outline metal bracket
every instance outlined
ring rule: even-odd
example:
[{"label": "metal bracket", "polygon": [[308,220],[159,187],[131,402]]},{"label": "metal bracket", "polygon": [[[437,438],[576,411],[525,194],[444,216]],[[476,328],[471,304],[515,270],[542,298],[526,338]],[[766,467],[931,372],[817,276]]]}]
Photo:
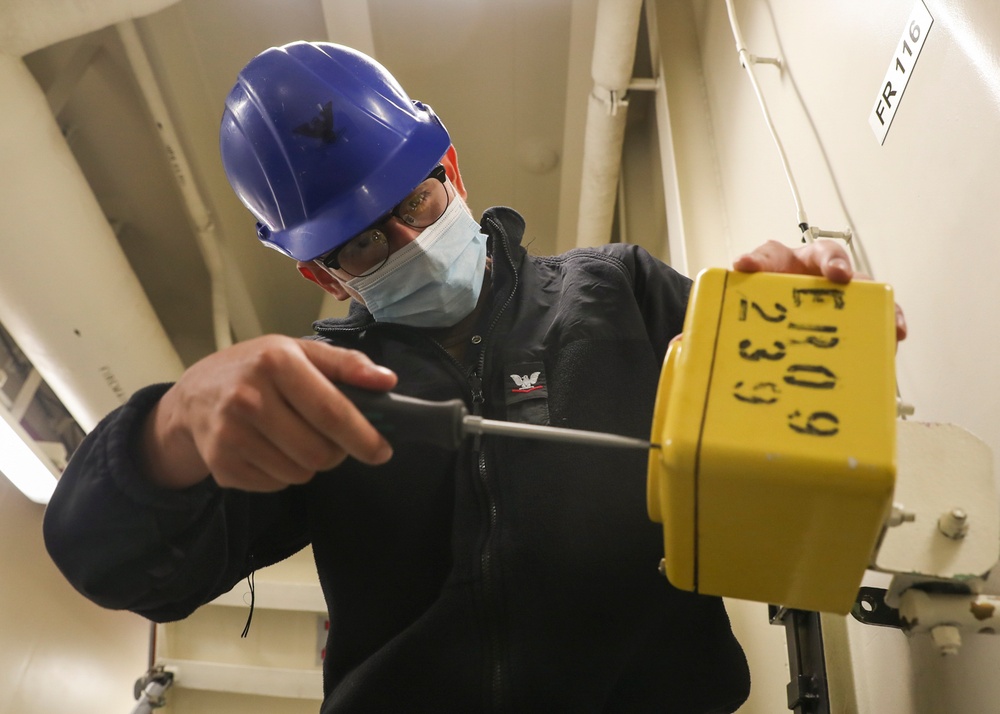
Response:
[{"label": "metal bracket", "polygon": [[133,691],[134,697],[138,703],[132,714],[145,714],[153,709],[161,708],[166,706],[165,692],[174,683],[174,674],[161,666],[156,666],[147,671],[143,676],[136,680]]},{"label": "metal bracket", "polygon": [[901,622],[898,609],[891,607],[885,603],[887,590],[881,588],[867,587],[861,587],[851,613],[854,618],[863,624],[887,627],[901,628]]},{"label": "metal bracket", "polygon": [[788,709],[797,714],[830,714],[830,704],[819,612],[791,609],[769,604],[770,623],[785,626],[791,682],[787,685]]}]

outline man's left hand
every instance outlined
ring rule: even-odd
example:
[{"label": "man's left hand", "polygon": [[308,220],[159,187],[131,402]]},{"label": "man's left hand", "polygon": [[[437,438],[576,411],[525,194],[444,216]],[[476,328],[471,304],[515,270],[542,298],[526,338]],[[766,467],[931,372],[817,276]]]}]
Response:
[{"label": "man's left hand", "polygon": [[[772,240],[741,256],[734,261],[733,268],[741,272],[776,272],[822,276],[835,283],[847,284],[852,278],[871,279],[854,271],[847,253],[841,244],[827,240],[814,241],[795,248],[791,248],[780,242]],[[901,309],[897,303],[895,320],[897,342],[905,339],[907,332],[905,318]]]}]

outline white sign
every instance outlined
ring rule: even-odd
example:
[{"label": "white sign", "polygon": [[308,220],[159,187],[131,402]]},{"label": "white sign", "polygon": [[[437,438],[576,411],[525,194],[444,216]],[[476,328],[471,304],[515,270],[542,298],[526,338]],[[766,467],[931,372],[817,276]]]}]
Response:
[{"label": "white sign", "polygon": [[902,37],[879,91],[869,121],[871,127],[880,144],[884,143],[888,131],[909,81],[913,70],[933,21],[933,19],[921,0],[917,0],[916,4],[904,29]]}]

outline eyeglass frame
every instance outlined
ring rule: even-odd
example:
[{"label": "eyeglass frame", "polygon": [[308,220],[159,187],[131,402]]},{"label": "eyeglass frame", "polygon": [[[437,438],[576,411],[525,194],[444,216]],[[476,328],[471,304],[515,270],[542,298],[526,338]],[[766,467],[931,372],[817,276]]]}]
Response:
[{"label": "eyeglass frame", "polygon": [[[427,177],[423,180],[387,213],[364,230],[356,234],[343,243],[332,250],[314,259],[317,262],[330,269],[343,271],[354,277],[368,277],[382,268],[389,259],[388,244],[385,258],[377,265],[359,276],[354,275],[341,266],[338,259],[339,254],[353,241],[362,236],[373,231],[379,234],[388,241],[383,228],[394,217],[408,227],[418,228],[422,230],[432,225],[444,215],[450,205],[452,197],[447,190],[447,173],[443,164],[438,164]],[[447,199],[441,213],[424,226],[416,226],[399,213],[401,207],[413,194],[420,185],[431,179],[439,181],[445,189]]]}]

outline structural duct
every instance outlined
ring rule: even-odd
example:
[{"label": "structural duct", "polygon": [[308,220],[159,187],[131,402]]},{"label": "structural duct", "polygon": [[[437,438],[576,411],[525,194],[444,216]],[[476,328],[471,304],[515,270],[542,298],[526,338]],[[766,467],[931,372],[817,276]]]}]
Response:
[{"label": "structural duct", "polygon": [[0,25],[6,29],[0,44],[0,89],[10,100],[0,119],[0,164],[8,168],[1,180],[0,221],[7,235],[0,267],[0,320],[82,428],[89,432],[101,417],[146,383],[175,379],[182,370],[182,363],[158,319],[49,109],[45,96],[21,58],[32,51],[131,18],[160,10],[176,0],[139,0],[80,4],[71,0],[41,3],[34,0],[5,1],[0,8]]}]

